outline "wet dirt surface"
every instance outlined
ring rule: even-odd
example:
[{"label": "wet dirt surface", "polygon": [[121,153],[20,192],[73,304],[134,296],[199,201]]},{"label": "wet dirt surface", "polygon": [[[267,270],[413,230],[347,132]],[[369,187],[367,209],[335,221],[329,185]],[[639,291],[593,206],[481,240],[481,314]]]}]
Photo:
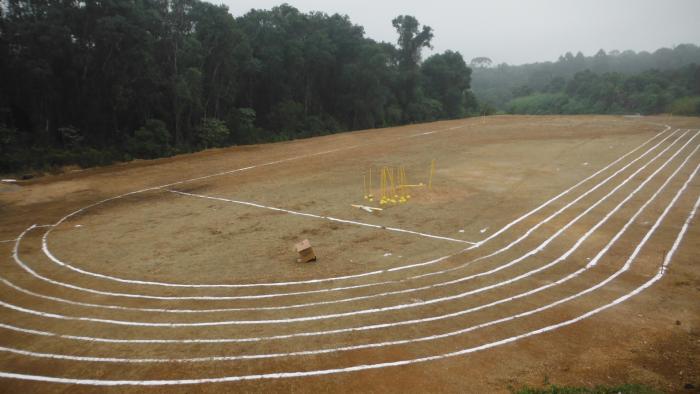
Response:
[{"label": "wet dirt surface", "polygon": [[[0,185],[0,270],[3,281],[0,285],[0,371],[31,376],[103,381],[193,380],[177,386],[82,386],[0,377],[1,392],[209,392],[232,391],[508,392],[508,388],[543,383],[583,385],[642,383],[666,392],[680,392],[687,383],[700,387],[700,273],[697,266],[700,231],[695,218],[682,229],[700,193],[700,183],[693,173],[700,162],[698,118],[635,118],[604,116],[498,116],[348,133],[276,144],[221,149],[153,161],[142,161]],[[410,184],[428,183],[430,161],[436,162],[431,188],[415,187],[408,202],[369,214],[351,204],[380,205],[364,199],[363,179],[373,167],[375,194],[379,194],[377,171],[383,166],[404,167]],[[663,277],[635,296],[570,325],[478,351],[442,358],[448,354],[516,337],[578,317],[634,291],[653,278],[670,250],[673,258]],[[320,259],[313,264],[296,264],[293,244],[308,237]],[[246,376],[242,381],[214,383],[198,379]],[[583,269],[604,248],[597,265]],[[579,294],[615,275],[599,289]],[[629,268],[616,274],[634,252]],[[278,376],[285,372],[303,372],[301,376]],[[350,367],[380,365],[356,372]],[[313,376],[319,370],[339,370]]]}]

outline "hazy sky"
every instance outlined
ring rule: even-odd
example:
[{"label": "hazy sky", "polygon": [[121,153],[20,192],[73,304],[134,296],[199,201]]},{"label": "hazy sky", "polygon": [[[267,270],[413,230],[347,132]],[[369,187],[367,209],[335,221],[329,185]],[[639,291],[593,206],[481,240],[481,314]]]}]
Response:
[{"label": "hazy sky", "polygon": [[[581,51],[586,55],[591,55],[601,48],[607,51],[614,49],[652,50],[684,43],[700,44],[700,27],[697,20],[700,15],[700,0],[490,0],[468,1],[422,0],[286,0],[287,3],[303,11],[347,14],[354,23],[364,26],[367,37],[382,41],[395,42],[397,36],[390,22],[396,15],[407,14],[415,16],[421,23],[433,27],[435,36],[433,42],[434,50],[440,52],[449,49],[460,51],[467,62],[475,56],[488,56],[496,63],[505,62],[515,64],[556,59],[567,51]],[[208,0],[214,3],[222,3],[228,5],[232,14],[240,16],[252,8],[268,9],[286,1],[280,0]]]}]

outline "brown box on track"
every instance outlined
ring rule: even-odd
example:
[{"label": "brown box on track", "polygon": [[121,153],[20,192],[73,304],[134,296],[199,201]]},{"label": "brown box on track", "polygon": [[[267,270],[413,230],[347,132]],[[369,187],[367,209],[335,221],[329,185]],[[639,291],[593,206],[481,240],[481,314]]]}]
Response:
[{"label": "brown box on track", "polygon": [[308,239],[305,239],[295,245],[295,248],[298,253],[300,257],[297,260],[297,262],[304,263],[314,261],[316,261],[317,258],[312,248]]}]

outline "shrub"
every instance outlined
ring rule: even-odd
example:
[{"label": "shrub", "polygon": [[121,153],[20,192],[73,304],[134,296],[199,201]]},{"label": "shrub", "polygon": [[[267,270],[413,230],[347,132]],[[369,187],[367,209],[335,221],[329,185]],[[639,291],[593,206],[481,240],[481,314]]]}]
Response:
[{"label": "shrub", "polygon": [[63,143],[63,146],[69,149],[75,149],[81,146],[83,141],[83,137],[78,129],[72,126],[59,127],[58,130],[59,134]]},{"label": "shrub", "polygon": [[561,93],[557,94],[543,93],[518,98],[511,100],[508,106],[510,113],[519,114],[561,114],[568,103],[568,99],[566,95]]},{"label": "shrub", "polygon": [[695,96],[693,97],[683,97],[678,99],[674,101],[668,106],[667,111],[675,115],[684,115],[689,116],[696,115],[700,115],[700,96]]},{"label": "shrub", "polygon": [[273,107],[268,117],[269,124],[274,134],[281,135],[292,135],[300,131],[303,126],[304,108],[302,104],[292,100],[286,100],[278,103]]},{"label": "shrub", "polygon": [[200,144],[206,149],[212,147],[217,147],[225,145],[229,138],[230,134],[229,129],[223,121],[215,118],[205,118],[200,126],[196,130],[197,138]]},{"label": "shrub", "polygon": [[170,134],[167,129],[165,123],[156,119],[149,119],[144,126],[136,130],[133,137],[129,138],[127,142],[127,150],[133,157],[140,158],[155,158],[169,155],[171,151],[169,142],[170,138]]},{"label": "shrub", "polygon": [[102,151],[92,148],[85,148],[78,151],[75,155],[73,159],[80,167],[85,168],[96,166],[100,166],[112,164],[114,160],[114,153],[107,151]]},{"label": "shrub", "polygon": [[14,149],[17,142],[17,138],[19,134],[15,128],[11,128],[4,125],[0,123],[0,154],[6,154]]},{"label": "shrub", "polygon": [[623,385],[611,387],[605,386],[597,386],[593,388],[549,385],[542,389],[526,387],[518,390],[510,389],[513,394],[659,394],[660,392],[649,387],[636,384],[623,384]]}]

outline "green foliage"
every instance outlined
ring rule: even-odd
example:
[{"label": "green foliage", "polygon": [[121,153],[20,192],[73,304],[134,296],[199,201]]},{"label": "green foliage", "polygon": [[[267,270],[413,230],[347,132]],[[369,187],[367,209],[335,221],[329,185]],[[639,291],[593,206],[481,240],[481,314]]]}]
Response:
[{"label": "green foliage", "polygon": [[517,390],[510,390],[515,394],[660,394],[661,392],[646,386],[635,384],[625,384],[618,386],[597,386],[593,388],[564,386],[548,385],[544,388],[533,388],[527,387]]},{"label": "green foliage", "polygon": [[[561,56],[556,62],[543,62],[520,65],[509,65],[504,63],[493,66],[489,62],[483,63],[476,58],[472,62],[474,72],[472,76],[472,89],[480,102],[486,102],[499,109],[507,109],[509,101],[524,94],[523,88],[536,92],[556,93],[563,89],[564,81],[573,79],[576,74],[589,70],[591,74],[600,75],[611,73],[627,77],[643,74],[650,70],[671,74],[693,64],[700,64],[700,47],[692,44],[681,44],[672,49],[662,48],[654,52],[614,51],[609,52],[599,51],[593,56],[585,56],[580,52],[575,55],[569,52]],[[688,95],[700,95],[700,73],[682,75],[684,89],[692,90]],[[676,98],[681,96],[674,92]]]},{"label": "green foliage", "polygon": [[[691,80],[700,74],[700,66],[692,64],[677,70],[662,71],[652,70],[640,74],[628,76],[618,73],[597,74],[589,70],[577,73],[569,80],[560,79],[554,80],[542,91],[536,91],[528,95],[511,99],[506,107],[509,112],[519,114],[584,114],[588,113],[611,114],[639,113],[644,114],[655,114],[668,110],[686,114],[698,114],[695,98],[685,96],[694,91]],[[675,101],[675,97],[682,97]]]},{"label": "green foliage", "polygon": [[254,109],[250,108],[240,108],[231,114],[227,123],[230,125],[232,140],[234,143],[243,144],[248,144],[258,142],[260,137],[260,130],[256,129],[255,122],[256,124],[256,113]]},{"label": "green foliage", "polygon": [[420,66],[422,47],[432,48],[431,43],[433,36],[432,28],[424,25],[421,29],[418,21],[414,16],[402,15],[393,19],[392,24],[399,35],[398,42],[397,60],[399,71],[397,78],[397,98],[404,112],[403,119],[409,122],[424,118],[425,114],[412,112],[417,110],[422,111],[426,105],[418,96],[420,73]]},{"label": "green foliage", "polygon": [[432,121],[438,119],[443,111],[443,107],[441,101],[426,97],[419,97],[419,99],[408,104],[405,116],[409,122],[423,122]]},{"label": "green foliage", "polygon": [[467,66],[462,56],[459,52],[446,51],[445,53],[433,55],[425,61],[422,67],[423,81],[424,90],[427,96],[433,98],[439,102],[441,107],[440,117],[455,118],[461,117],[465,114],[471,75],[471,71]]},{"label": "green foliage", "polygon": [[171,152],[170,139],[170,135],[164,122],[156,119],[148,119],[145,124],[135,132],[133,137],[129,138],[127,145],[128,152],[134,157],[139,158],[150,159],[169,155]]},{"label": "green foliage", "polygon": [[[71,162],[100,164],[112,159],[152,158],[208,147],[293,139],[352,129],[382,127],[410,122],[459,117],[478,108],[470,90],[470,71],[459,53],[448,51],[421,64],[421,49],[429,47],[434,33],[411,15],[401,15],[391,22],[399,35],[395,45],[366,38],[363,27],[353,24],[347,16],[316,12],[304,13],[286,4],[267,10],[252,10],[236,19],[226,7],[200,0],[87,2],[14,0],[5,3],[0,14],[0,123],[6,125],[2,136],[12,134],[13,159],[1,169],[50,165]],[[32,150],[44,152],[50,160],[33,160]]]},{"label": "green foliage", "polygon": [[544,94],[539,94],[523,97],[516,98],[509,103],[508,112],[516,114],[559,114],[563,113],[563,109],[568,103],[568,99],[566,95],[562,93],[554,94],[546,93]]},{"label": "green foliage", "polygon": [[254,127],[256,117],[256,113],[254,109],[250,108],[241,108],[238,110],[240,125],[240,127],[245,130],[252,130]]},{"label": "green foliage", "polygon": [[0,123],[0,154],[7,154],[15,149],[19,133],[15,128],[11,128],[4,125]]},{"label": "green foliage", "polygon": [[89,148],[84,148],[74,153],[74,156],[68,159],[65,164],[70,164],[75,163],[84,168],[107,165],[112,163],[117,159],[117,155],[115,152],[107,150],[99,150],[87,147]]},{"label": "green foliage", "polygon": [[225,145],[229,138],[230,134],[229,129],[223,121],[213,118],[205,118],[197,129],[197,137],[201,145],[206,149],[212,147],[219,147]]},{"label": "green foliage", "polygon": [[17,141],[19,133],[16,129],[8,127],[3,124],[0,124],[0,171],[5,172],[9,172],[22,168],[24,156],[17,150]]},{"label": "green foliage", "polygon": [[700,96],[695,96],[691,97],[684,97],[677,99],[671,103],[668,107],[668,112],[677,115],[696,116],[700,115]]},{"label": "green foliage", "polygon": [[418,20],[414,17],[409,15],[401,15],[392,20],[392,24],[399,35],[398,41],[399,49],[399,64],[405,68],[412,68],[417,67],[421,59],[421,50],[423,47],[432,48],[431,43],[433,36],[432,28],[428,26],[423,26],[421,30]]},{"label": "green foliage", "polygon": [[268,117],[268,122],[272,131],[277,134],[285,135],[291,137],[296,134],[301,132],[304,120],[304,108],[301,103],[291,100],[286,100],[278,103],[274,106]]},{"label": "green foliage", "polygon": [[72,126],[66,126],[58,128],[58,132],[60,136],[63,143],[63,146],[69,149],[75,149],[80,147],[84,139],[79,130]]}]

